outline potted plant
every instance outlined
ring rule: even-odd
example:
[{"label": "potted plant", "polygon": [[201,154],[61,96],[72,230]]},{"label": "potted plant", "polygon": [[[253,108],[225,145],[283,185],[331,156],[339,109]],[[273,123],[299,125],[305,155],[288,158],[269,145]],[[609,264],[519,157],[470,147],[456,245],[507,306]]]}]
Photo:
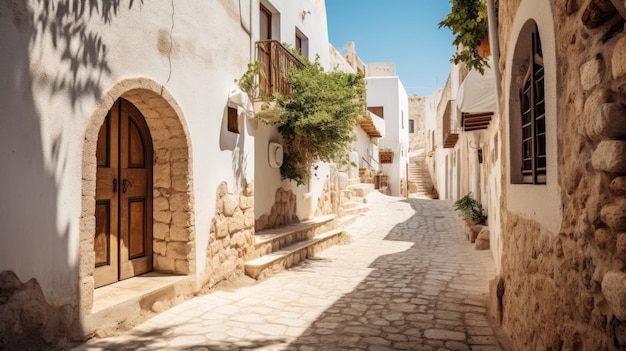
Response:
[{"label": "potted plant", "polygon": [[456,37],[453,42],[459,49],[450,60],[456,64],[460,62],[464,63],[470,70],[474,69],[484,74],[484,68],[489,66],[486,58],[480,55],[488,55],[488,51],[481,45],[488,45],[487,11],[486,0],[450,0],[452,6],[451,11],[444,20],[439,23],[439,27],[448,27]]},{"label": "potted plant", "polygon": [[389,164],[393,163],[394,153],[391,148],[380,148],[379,151],[379,163],[382,164]]},{"label": "potted plant", "polygon": [[481,230],[486,226],[487,220],[487,216],[485,213],[481,203],[472,196],[474,195],[470,192],[463,197],[454,202],[455,210],[460,212],[460,216],[464,221],[466,225],[466,234],[470,242],[474,243]]}]

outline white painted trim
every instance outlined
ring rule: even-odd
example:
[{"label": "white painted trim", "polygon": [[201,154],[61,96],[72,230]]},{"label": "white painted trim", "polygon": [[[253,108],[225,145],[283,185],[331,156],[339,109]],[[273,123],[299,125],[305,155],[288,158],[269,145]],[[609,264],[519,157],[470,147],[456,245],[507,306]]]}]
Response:
[{"label": "white painted trim", "polygon": [[[555,235],[560,231],[562,216],[562,208],[559,182],[558,177],[557,112],[557,72],[555,31],[551,6],[549,2],[539,2],[531,0],[525,0],[520,5],[512,29],[506,61],[505,95],[504,118],[506,138],[508,147],[504,157],[506,157],[506,197],[507,209],[516,215],[533,220]],[[541,39],[545,68],[546,126],[547,138],[547,185],[511,184],[511,141],[510,130],[512,79],[513,61],[516,45],[525,26],[530,20],[534,20],[537,25]]]}]

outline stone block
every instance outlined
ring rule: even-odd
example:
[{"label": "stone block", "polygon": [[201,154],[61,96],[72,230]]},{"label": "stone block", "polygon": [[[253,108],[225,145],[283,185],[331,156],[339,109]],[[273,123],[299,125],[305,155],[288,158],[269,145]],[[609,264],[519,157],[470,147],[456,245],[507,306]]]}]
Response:
[{"label": "stone block", "polygon": [[612,138],[626,135],[626,110],[622,104],[617,102],[605,103],[601,105],[599,111],[592,117],[590,116],[593,124],[594,134],[596,134],[608,138]]},{"label": "stone block", "polygon": [[190,246],[187,243],[183,242],[168,242],[167,245],[167,257],[175,259],[180,259],[184,260],[187,259],[190,250]]},{"label": "stone block", "polygon": [[218,200],[227,194],[228,194],[228,187],[226,182],[221,182],[218,187],[216,193]]},{"label": "stone block", "polygon": [[223,212],[225,216],[229,217],[233,216],[233,215],[238,208],[239,206],[239,202],[237,197],[232,194],[227,194],[222,198],[223,202]]},{"label": "stone block", "polygon": [[592,164],[595,169],[599,171],[603,171],[613,173],[621,173],[626,172],[626,141],[616,140],[606,140],[599,143],[592,155]]},{"label": "stone block", "polygon": [[248,196],[246,196],[242,194],[242,195],[239,196],[239,206],[242,210],[246,210],[250,208],[254,207],[254,197]]},{"label": "stone block", "polygon": [[171,177],[170,166],[167,162],[166,164],[156,164],[153,171],[154,173],[154,187],[161,188],[169,188],[171,184]]},{"label": "stone block", "polygon": [[245,220],[243,212],[239,209],[237,209],[233,215],[228,222],[229,222],[229,230],[230,234],[238,232],[244,229],[245,227]]},{"label": "stone block", "polygon": [[216,220],[215,227],[216,233],[215,231],[216,237],[216,238],[220,239],[225,237],[229,235],[228,226],[228,222],[225,220]]},{"label": "stone block", "polygon": [[595,231],[594,236],[595,240],[599,247],[604,249],[608,249],[612,247],[614,242],[614,237],[612,231],[608,229],[602,228]]},{"label": "stone block", "polygon": [[247,228],[253,228],[255,224],[254,213],[254,212],[253,208],[248,208],[250,209],[245,210],[244,215],[244,227]]},{"label": "stone block", "polygon": [[187,193],[175,193],[177,194],[173,194],[170,198],[170,209],[173,211],[187,211],[191,210],[191,198],[189,194]]},{"label": "stone block", "polygon": [[610,184],[610,189],[613,194],[619,196],[626,196],[626,177],[623,176],[614,178]]},{"label": "stone block", "polygon": [[172,224],[176,225],[177,226],[185,228],[191,226],[193,223],[192,217],[192,213],[190,212],[177,211],[172,213]]},{"label": "stone block", "polygon": [[181,274],[186,275],[190,274],[190,263],[186,260],[175,260],[175,271],[177,274]]},{"label": "stone block", "polygon": [[583,64],[580,69],[580,77],[582,86],[584,90],[589,90],[601,82],[602,61],[597,57]]},{"label": "stone block", "polygon": [[626,322],[626,273],[618,271],[609,271],[603,276],[601,287],[601,291],[613,313],[617,318],[623,322]]},{"label": "stone block", "polygon": [[177,176],[173,178],[171,183],[171,187],[174,191],[183,192],[190,190],[190,186],[189,181],[187,177],[179,176]]},{"label": "stone block", "polygon": [[161,240],[154,240],[153,245],[153,249],[154,253],[159,255],[161,256],[165,256],[166,254],[166,242]]},{"label": "stone block", "polygon": [[621,199],[616,200],[616,202],[612,204],[604,206],[601,211],[601,217],[604,222],[615,231],[626,231],[626,199],[621,198]]},{"label": "stone block", "polygon": [[169,210],[169,203],[168,199],[162,196],[158,196],[160,197],[155,197],[153,200],[153,210],[156,212],[162,211]]},{"label": "stone block", "polygon": [[477,237],[475,243],[475,249],[480,250],[488,250],[490,247],[490,238],[489,231],[488,227],[483,227]]},{"label": "stone block", "polygon": [[[618,79],[626,76],[626,36],[622,36],[618,41],[615,46],[613,51],[613,55],[611,60],[612,74],[614,79]],[[625,4],[626,7],[626,1]]]},{"label": "stone block", "polygon": [[190,238],[189,235],[189,231],[187,228],[181,227],[174,225],[173,224],[170,228],[170,234],[169,236],[170,240],[174,241],[183,242],[188,242]]},{"label": "stone block", "polygon": [[475,243],[478,237],[480,232],[486,227],[482,225],[474,225],[470,227],[469,234],[469,239],[471,243]]},{"label": "stone block", "polygon": [[171,150],[171,160],[176,161],[181,160],[185,160],[185,162],[188,158],[188,152],[187,148],[176,148]]},{"label": "stone block", "polygon": [[170,150],[161,148],[156,150],[156,155],[155,162],[158,164],[168,164],[169,166],[170,156]]},{"label": "stone block", "polygon": [[156,256],[156,270],[160,272],[174,272],[175,270],[175,260],[169,257],[163,256]]},{"label": "stone block", "polygon": [[160,223],[156,222],[158,223],[154,223],[153,228],[153,237],[156,239],[164,240],[168,237],[169,233],[169,226],[168,224]]},{"label": "stone block", "polygon": [[161,223],[168,224],[170,223],[171,219],[172,216],[170,211],[155,211],[154,214],[154,220]]}]

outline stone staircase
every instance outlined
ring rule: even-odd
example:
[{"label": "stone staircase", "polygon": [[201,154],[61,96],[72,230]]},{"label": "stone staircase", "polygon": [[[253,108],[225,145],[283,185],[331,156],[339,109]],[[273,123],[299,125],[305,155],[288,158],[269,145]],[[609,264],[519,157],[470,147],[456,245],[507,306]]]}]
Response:
[{"label": "stone staircase", "polygon": [[259,231],[255,235],[255,257],[245,262],[245,274],[253,278],[260,280],[280,272],[333,245],[338,241],[338,236],[343,232],[343,228],[339,226],[336,215],[328,215],[297,223],[276,228]]},{"label": "stone staircase", "polygon": [[425,161],[425,156],[422,155],[412,158],[409,164],[409,180],[408,178],[409,197],[422,198],[436,198],[436,192]]},{"label": "stone staircase", "polygon": [[368,183],[361,183],[357,180],[350,180],[346,189],[340,191],[340,206],[338,215],[328,215],[297,223],[276,228],[259,231],[255,235],[255,253],[245,264],[245,274],[257,280],[265,279],[298,263],[337,243],[344,227],[356,220],[359,215],[369,210],[366,197],[374,188],[374,184]]}]

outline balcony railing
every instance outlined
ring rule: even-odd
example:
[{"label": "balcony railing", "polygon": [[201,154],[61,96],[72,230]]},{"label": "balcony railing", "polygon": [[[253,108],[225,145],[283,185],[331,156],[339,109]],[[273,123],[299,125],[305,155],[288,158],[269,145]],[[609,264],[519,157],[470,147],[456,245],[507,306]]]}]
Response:
[{"label": "balcony railing", "polygon": [[457,128],[456,111],[456,105],[454,100],[449,100],[446,107],[443,117],[443,148],[453,148],[458,140],[459,136]]},{"label": "balcony railing", "polygon": [[279,42],[274,40],[266,40],[256,42],[258,59],[260,63],[259,86],[259,97],[263,98],[273,96],[276,92],[287,96],[291,91],[291,87],[286,80],[287,74],[290,67],[302,68],[304,66],[302,62]]}]

